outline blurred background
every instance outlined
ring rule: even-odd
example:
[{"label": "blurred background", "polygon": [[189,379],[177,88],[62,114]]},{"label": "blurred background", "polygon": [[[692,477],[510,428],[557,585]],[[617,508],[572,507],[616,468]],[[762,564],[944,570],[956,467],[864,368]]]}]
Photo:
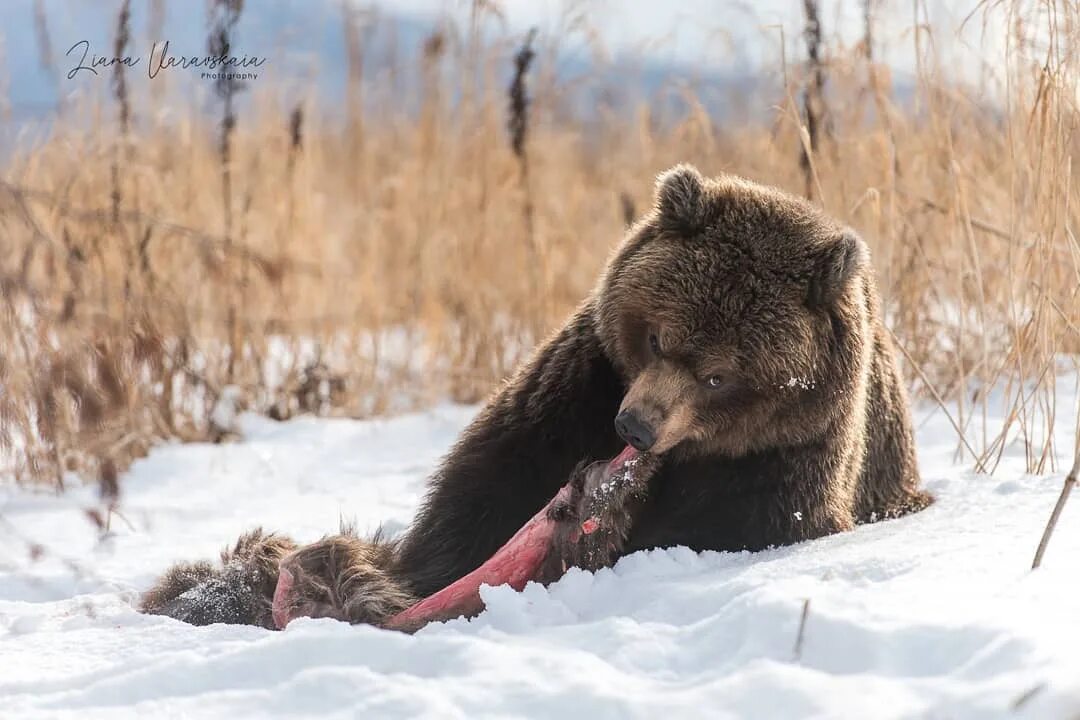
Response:
[{"label": "blurred background", "polygon": [[[708,174],[735,173],[803,195],[856,228],[871,246],[888,319],[916,396],[946,408],[958,433],[958,458],[990,472],[1008,443],[1023,444],[1031,472],[1053,471],[1053,424],[1075,418],[1077,409],[1057,407],[1054,383],[1080,371],[1080,248],[1074,231],[1080,202],[1070,171],[1077,152],[1077,4],[1050,0],[770,0],[763,2],[604,0],[346,1],[6,0],[0,17],[0,481],[62,486],[77,476],[97,479],[108,502],[116,499],[119,472],[157,441],[225,440],[240,409],[285,419],[301,413],[368,417],[450,401],[478,403],[583,299],[627,226],[649,209],[654,176],[677,162],[691,162]],[[211,55],[250,59],[240,78],[182,63]],[[990,396],[1014,408],[1003,425],[984,421]]]}]

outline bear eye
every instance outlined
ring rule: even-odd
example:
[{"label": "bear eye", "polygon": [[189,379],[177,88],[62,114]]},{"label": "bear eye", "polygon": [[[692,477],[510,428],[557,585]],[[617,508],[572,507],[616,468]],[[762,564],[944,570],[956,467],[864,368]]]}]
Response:
[{"label": "bear eye", "polygon": [[661,349],[659,339],[655,333],[650,333],[648,338],[649,346],[651,350],[655,355],[659,356],[661,353]]},{"label": "bear eye", "polygon": [[706,378],[706,383],[709,387],[713,388],[717,388],[722,385],[724,380],[723,376],[719,375],[713,375]]}]

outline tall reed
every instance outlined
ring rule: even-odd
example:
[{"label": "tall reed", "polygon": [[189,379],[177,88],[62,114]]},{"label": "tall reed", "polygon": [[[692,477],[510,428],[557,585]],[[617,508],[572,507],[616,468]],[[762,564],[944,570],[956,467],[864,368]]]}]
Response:
[{"label": "tall reed", "polygon": [[[260,78],[240,114],[235,83],[216,84],[219,116],[181,115],[165,121],[119,70],[108,107],[86,106],[82,122],[61,115],[41,142],[19,148],[0,168],[0,479],[61,484],[71,472],[99,478],[108,497],[119,471],[159,439],[219,439],[209,419],[223,398],[239,396],[247,408],[282,418],[300,412],[365,416],[424,406],[442,398],[481,400],[584,297],[626,226],[650,204],[654,175],[677,162],[692,161],[706,173],[735,172],[806,195],[859,230],[872,246],[890,325],[905,356],[908,379],[919,395],[946,406],[959,432],[960,459],[989,472],[1016,441],[1034,472],[1056,469],[1055,427],[1074,420],[1077,408],[1058,407],[1057,383],[1080,372],[1080,248],[1075,233],[1080,203],[1071,168],[1078,152],[1076,37],[1080,13],[1073,4],[1042,0],[1036,13],[1008,4],[1009,51],[1001,60],[1003,96],[984,98],[935,70],[921,2],[910,39],[921,70],[912,99],[902,99],[873,45],[874,12],[864,3],[865,35],[858,47],[837,45],[812,1],[814,32],[789,72],[770,123],[721,123],[688,85],[678,88],[681,110],[674,116],[654,97],[629,108],[603,104],[596,77],[590,102],[574,102],[574,88],[554,81],[543,35],[487,40],[478,31],[492,3],[477,4],[469,27],[440,24],[412,59],[366,63],[370,33],[393,33],[369,15],[346,21],[350,100],[345,120],[312,97],[281,102],[286,89]],[[212,48],[225,49],[244,6],[237,0],[216,0],[211,20]],[[991,395],[1004,399],[1010,411],[1001,425],[988,421]],[[117,19],[117,47],[125,48],[130,30],[125,1]]]}]

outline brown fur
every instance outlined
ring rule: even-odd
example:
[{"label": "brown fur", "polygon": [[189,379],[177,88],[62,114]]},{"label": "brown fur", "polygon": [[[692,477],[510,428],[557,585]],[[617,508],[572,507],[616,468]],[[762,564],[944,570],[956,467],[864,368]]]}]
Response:
[{"label": "brown fur", "polygon": [[[620,408],[641,414],[658,428],[657,452],[671,450],[657,484],[657,505],[633,540],[637,548],[680,541],[697,548],[734,549],[789,543],[851,528],[858,521],[896,516],[930,503],[920,490],[908,406],[887,332],[883,326],[868,251],[860,238],[800,199],[734,177],[704,180],[694,169],[683,165],[659,178],[656,210],[634,229],[609,266],[595,298],[598,336],[629,386]],[[660,352],[652,349],[649,334],[655,335]]]},{"label": "brown fur", "polygon": [[[683,544],[697,550],[753,550],[851,529],[857,521],[890,517],[926,506],[931,498],[919,490],[908,404],[880,308],[866,247],[859,237],[799,198],[728,175],[707,181],[693,167],[679,166],[659,178],[654,208],[628,232],[595,289],[570,320],[496,393],[443,462],[416,522],[402,541],[399,566],[416,594],[428,594],[476,567],[548,500],[577,464],[613,456],[621,445],[611,421],[622,410],[633,410],[655,426],[662,464],[627,541],[626,551]],[[650,330],[657,335],[660,355],[650,351]],[[705,384],[716,375],[718,388]]]},{"label": "brown fur", "polygon": [[[416,520],[386,562],[404,594],[425,597],[476,568],[554,496],[576,466],[614,456],[624,444],[613,429],[614,416],[626,411],[656,431],[651,451],[661,457],[646,501],[625,517],[629,531],[616,554],[647,548],[684,545],[696,550],[759,550],[850,529],[858,522],[894,517],[926,507],[932,498],[920,490],[908,403],[882,314],[866,247],[858,236],[799,198],[730,175],[708,180],[687,165],[660,176],[654,208],[628,232],[593,291],[568,321],[494,395],[442,462]],[[371,575],[375,594],[387,587],[383,578]],[[197,579],[206,569],[199,565],[184,572]]]},{"label": "brown fur", "polygon": [[[280,561],[280,572],[289,574],[290,580],[282,597],[275,597],[274,602],[288,619],[299,617],[332,618],[355,624],[362,623],[413,632],[437,617],[414,618],[405,623],[393,617],[420,600],[403,587],[395,571],[394,545],[382,541],[378,534],[371,540],[360,539],[351,528],[296,550]],[[547,516],[556,525],[547,556],[534,580],[545,584],[557,580],[573,565],[591,571],[610,566],[621,555],[631,528],[635,511],[646,496],[648,483],[659,462],[655,455],[642,454],[617,470],[610,470],[608,463],[596,463],[576,468],[569,482],[570,494],[557,496]],[[457,609],[442,619],[456,616]]]},{"label": "brown fur", "polygon": [[141,598],[140,608],[143,613],[169,616],[196,625],[207,625],[215,623],[246,624],[274,628],[270,613],[271,602],[278,577],[278,562],[297,546],[290,538],[263,531],[260,527],[241,536],[232,548],[222,551],[219,568],[206,561],[178,564],[169,569]]},{"label": "brown fur", "polygon": [[300,548],[281,560],[281,568],[290,572],[295,580],[288,601],[290,617],[329,617],[352,623],[383,624],[385,620],[407,608],[418,600],[402,586],[393,569],[393,546],[381,540],[378,534],[370,540],[360,539],[352,528],[347,528],[341,533]]},{"label": "brown fur", "polygon": [[[456,606],[444,616],[428,616],[402,621],[393,617],[420,600],[403,588],[394,571],[394,547],[376,538],[361,541],[351,529],[340,535],[330,536],[295,551],[281,561],[280,568],[291,577],[286,597],[275,599],[289,619],[300,617],[328,617],[352,623],[364,623],[412,632],[435,619],[447,619],[468,611]],[[592,571],[611,566],[623,551],[637,510],[646,497],[648,483],[659,464],[657,456],[645,452],[614,471],[604,461],[576,468],[569,482],[570,493],[558,495],[547,515],[555,524],[549,550],[534,580],[547,584],[560,578],[570,566]]]},{"label": "brown fur", "polygon": [[[570,479],[571,494],[564,502],[557,501],[549,511],[549,518],[557,523],[549,552],[535,580],[545,584],[556,581],[572,566],[591,571],[611,566],[623,553],[637,514],[647,500],[648,484],[659,465],[659,456],[647,453],[634,458],[622,471],[609,472],[607,463],[600,462],[577,468]],[[592,521],[591,532],[586,532],[583,524]]]}]

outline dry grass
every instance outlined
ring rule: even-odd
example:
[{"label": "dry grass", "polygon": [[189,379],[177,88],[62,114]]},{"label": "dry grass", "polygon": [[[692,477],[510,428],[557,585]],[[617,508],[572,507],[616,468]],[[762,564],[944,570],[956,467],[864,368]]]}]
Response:
[{"label": "dry grass", "polygon": [[[574,114],[556,83],[541,82],[531,98],[508,96],[505,80],[518,50],[510,40],[489,48],[433,34],[411,68],[423,93],[403,99],[391,73],[364,78],[363,35],[350,18],[350,84],[346,122],[307,102],[283,110],[272,86],[261,81],[247,111],[236,112],[229,87],[220,87],[218,117],[164,114],[130,96],[121,75],[109,103],[84,109],[78,122],[60,119],[44,140],[15,154],[0,170],[0,445],[12,449],[0,477],[61,483],[67,470],[100,476],[107,498],[116,493],[116,471],[162,438],[201,439],[222,434],[210,417],[226,386],[236,386],[249,408],[282,417],[301,411],[364,416],[426,404],[440,397],[476,402],[586,294],[630,215],[648,206],[656,172],[684,160],[708,173],[733,172],[805,194],[861,231],[872,247],[892,329],[905,353],[912,385],[952,405],[965,459],[991,471],[1010,433],[1021,433],[1033,472],[1052,468],[1051,428],[1076,411],[1055,406],[1054,383],[1080,349],[1080,246],[1074,233],[1080,213],[1080,190],[1071,175],[1078,148],[1076,8],[1046,1],[1012,19],[1010,52],[998,69],[1010,82],[997,110],[936,77],[929,29],[912,35],[924,58],[915,100],[896,103],[888,71],[863,46],[822,48],[817,65],[787,58],[786,87],[771,124],[720,128],[688,92],[689,112],[663,123],[646,106],[597,118]],[[990,390],[1004,393],[1014,410],[1005,428],[980,423]],[[822,131],[807,132],[804,97]],[[531,73],[544,77],[547,58],[540,50]]]}]

